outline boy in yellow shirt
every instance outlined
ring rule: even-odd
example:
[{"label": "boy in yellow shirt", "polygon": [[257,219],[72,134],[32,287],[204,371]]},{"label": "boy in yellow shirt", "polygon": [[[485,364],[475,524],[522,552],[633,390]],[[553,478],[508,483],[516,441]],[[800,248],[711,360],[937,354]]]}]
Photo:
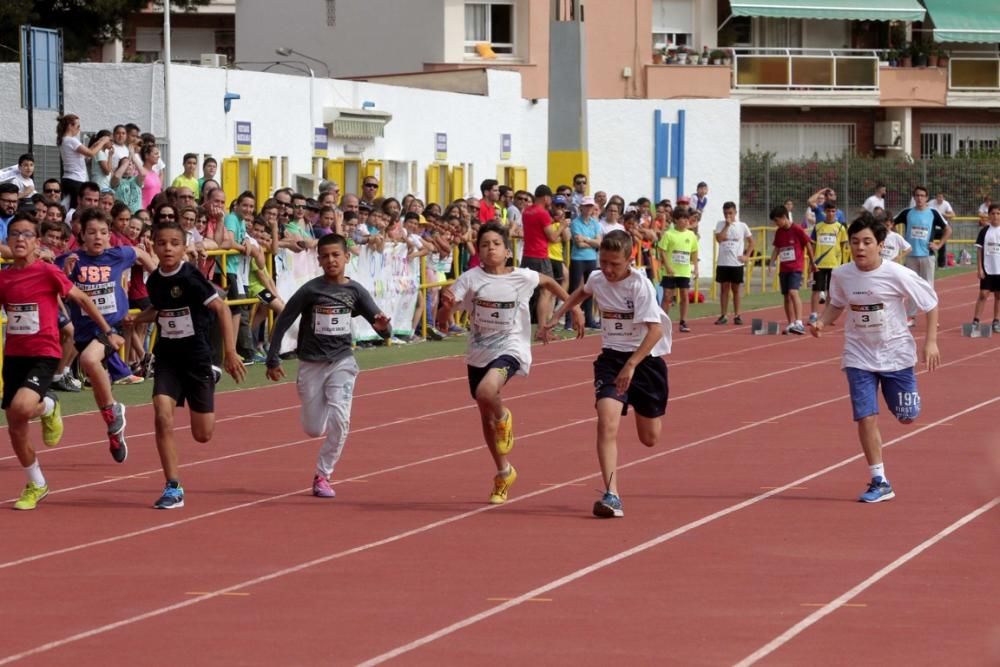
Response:
[{"label": "boy in yellow shirt", "polygon": [[688,291],[691,286],[692,276],[697,282],[698,246],[698,238],[688,227],[690,220],[690,213],[684,209],[675,209],[673,213],[673,227],[664,233],[656,246],[664,272],[661,282],[664,291],[661,308],[668,313],[676,291],[679,292],[680,308],[679,332],[691,332],[686,322],[688,307]]},{"label": "boy in yellow shirt", "polygon": [[817,222],[811,233],[811,238],[815,260],[816,271],[813,277],[809,323],[814,325],[818,320],[818,305],[824,301],[825,293],[830,289],[830,281],[833,269],[841,265],[847,254],[848,237],[845,225],[836,220],[837,209],[835,203],[827,202],[824,212],[825,220]]}]

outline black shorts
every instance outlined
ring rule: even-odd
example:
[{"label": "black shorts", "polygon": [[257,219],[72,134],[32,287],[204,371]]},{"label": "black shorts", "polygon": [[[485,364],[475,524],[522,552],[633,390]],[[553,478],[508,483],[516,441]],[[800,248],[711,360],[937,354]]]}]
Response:
[{"label": "black shorts", "polygon": [[479,385],[490,369],[496,368],[501,370],[504,374],[504,385],[508,381],[516,374],[520,367],[520,361],[509,355],[502,355],[483,367],[467,366],[470,392],[474,400]]},{"label": "black shorts", "polygon": [[992,275],[986,273],[986,277],[980,281],[980,290],[992,292],[1000,292],[1000,274]]},{"label": "black shorts", "polygon": [[141,311],[146,309],[151,306],[151,301],[149,297],[143,297],[139,299],[129,299],[129,305],[130,309],[137,309]]},{"label": "black shorts", "polygon": [[2,377],[3,381],[2,409],[9,408],[17,392],[22,388],[27,388],[36,392],[41,400],[49,388],[59,364],[60,359],[45,357],[6,356],[3,361]]},{"label": "black shorts", "polygon": [[623,402],[622,415],[627,414],[628,406],[632,405],[638,415],[649,418],[656,418],[665,414],[669,394],[668,373],[665,361],[661,357],[647,356],[636,368],[631,382],[626,394],[619,394],[615,386],[615,381],[619,373],[631,356],[632,352],[624,352],[604,348],[594,363],[594,381],[596,400],[610,398]]},{"label": "black shorts", "polygon": [[[75,340],[74,345],[78,353],[82,353],[94,340],[100,340],[95,338],[85,341]],[[117,354],[118,350],[104,343],[105,352],[103,360],[107,360],[110,355]],[[111,333],[122,335],[121,330],[116,326],[112,328]]]},{"label": "black shorts", "polygon": [[534,258],[524,257],[520,263],[520,267],[530,269],[553,278],[553,273],[552,262],[547,258]]},{"label": "black shorts", "polygon": [[717,266],[716,271],[716,282],[721,283],[743,284],[744,280],[744,266]]},{"label": "black shorts", "polygon": [[794,272],[783,272],[779,273],[779,282],[781,294],[785,295],[792,291],[797,291],[801,288],[803,275],[801,271],[796,271]]},{"label": "black shorts", "polygon": [[829,289],[833,269],[825,268],[819,268],[813,273],[812,290],[815,291],[828,291]]},{"label": "black shorts", "polygon": [[203,413],[213,413],[215,384],[211,362],[204,362],[191,364],[172,362],[157,358],[154,377],[153,396],[162,395],[168,396],[176,400],[178,407],[183,407],[186,400],[192,412]]},{"label": "black shorts", "polygon": [[552,276],[555,281],[560,283],[563,281],[565,274],[565,265],[563,261],[559,260],[549,259],[552,270]]},{"label": "black shorts", "polygon": [[691,277],[663,276],[661,279],[660,285],[666,290],[675,289],[688,289],[691,285]]}]

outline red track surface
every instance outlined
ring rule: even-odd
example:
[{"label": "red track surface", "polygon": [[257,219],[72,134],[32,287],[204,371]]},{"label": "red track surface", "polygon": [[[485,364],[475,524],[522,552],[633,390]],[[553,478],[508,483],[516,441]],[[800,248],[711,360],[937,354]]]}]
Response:
[{"label": "red track surface", "polygon": [[[487,506],[492,474],[460,359],[446,359],[366,372],[359,378],[351,436],[335,476],[338,498],[325,502],[307,494],[318,444],[301,433],[293,384],[219,395],[220,423],[212,444],[198,445],[179,433],[187,507],[171,513],[149,509],[162,486],[148,406],[129,409],[130,457],[123,467],[111,462],[96,415],[69,417],[63,445],[41,455],[52,492],[35,513],[0,512],[1,665],[298,665],[394,662],[417,665],[526,664],[773,665],[907,664],[992,665],[1000,663],[1000,580],[995,573],[998,548],[1000,340],[961,339],[957,327],[971,313],[972,275],[941,281],[943,369],[919,379],[924,412],[910,428],[883,419],[887,469],[899,497],[871,507],[854,502],[867,480],[838,364],[842,340],[837,329],[822,339],[750,336],[746,327],[715,327],[701,319],[690,336],[676,336],[670,365],[671,400],[661,446],[650,451],[637,442],[631,418],[624,421],[619,444],[625,520],[596,520],[589,514],[598,486],[590,365],[600,342],[595,338],[538,348],[531,378],[511,381],[504,394],[515,415],[517,482],[506,506]],[[0,456],[0,489],[12,497],[24,480],[15,458]]]}]

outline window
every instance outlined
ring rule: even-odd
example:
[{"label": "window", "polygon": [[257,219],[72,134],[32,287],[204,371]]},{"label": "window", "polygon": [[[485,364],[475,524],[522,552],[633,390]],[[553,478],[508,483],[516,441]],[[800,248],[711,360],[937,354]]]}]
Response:
[{"label": "window", "polygon": [[489,2],[475,2],[467,1],[465,5],[465,54],[470,55],[477,55],[476,45],[483,43],[488,44],[496,54],[514,55],[514,29],[515,25],[514,0],[494,0]]},{"label": "window", "polygon": [[845,152],[853,153],[855,146],[855,124],[797,123],[742,123],[741,128],[741,152],[774,152],[776,159],[807,159],[817,155],[819,159],[841,157]]},{"label": "window", "polygon": [[947,156],[952,156],[968,152],[993,151],[1000,145],[1000,127],[993,125],[940,125],[924,124],[921,129],[921,157],[931,157],[936,155]]},{"label": "window", "polygon": [[659,50],[670,44],[677,46],[690,46],[694,44],[693,34],[694,30],[693,7],[691,0],[653,0],[652,15],[653,48]]},{"label": "window", "polygon": [[335,27],[336,23],[336,0],[326,0],[326,21],[328,27]]}]

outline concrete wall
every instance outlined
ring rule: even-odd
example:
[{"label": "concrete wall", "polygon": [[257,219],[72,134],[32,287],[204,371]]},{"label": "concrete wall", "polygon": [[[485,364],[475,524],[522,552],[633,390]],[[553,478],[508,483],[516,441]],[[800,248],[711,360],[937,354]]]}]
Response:
[{"label": "concrete wall", "polygon": [[[180,174],[182,153],[191,152],[224,158],[235,154],[234,126],[237,121],[251,122],[253,157],[287,156],[291,176],[312,173],[312,128],[321,123],[324,109],[334,107],[356,108],[371,100],[377,110],[393,114],[382,138],[369,141],[330,139],[329,157],[345,157],[345,145],[352,146],[352,157],[417,163],[417,194],[424,195],[424,170],[435,161],[435,132],[448,133],[448,164],[472,165],[465,192],[477,192],[480,180],[495,177],[500,164],[526,166],[530,188],[546,180],[548,100],[533,102],[521,97],[520,77],[516,73],[487,70],[488,95],[466,95],[361,82],[333,80],[279,74],[175,65],[171,69],[171,123],[168,174]],[[700,179],[711,185],[710,207],[705,216],[705,229],[721,216],[721,202],[738,199],[739,105],[734,99],[721,100],[590,100],[588,108],[591,188],[619,194],[629,201],[653,194],[653,112],[658,109],[673,123],[682,108],[687,116],[684,192],[678,193],[672,183],[663,183],[664,197],[690,194]],[[85,132],[110,127],[117,123],[131,122],[164,137],[162,66],[106,64],[66,66],[66,111],[80,114]],[[0,141],[26,141],[26,117],[15,95],[0,99]],[[36,112],[36,143],[54,144],[55,113]],[[0,64],[0,84],[8,90],[17,90],[17,64]],[[500,162],[500,134],[512,134],[512,155],[509,161]],[[228,114],[223,110],[225,92],[240,94]],[[703,257],[711,258],[710,235],[703,233]]]}]

